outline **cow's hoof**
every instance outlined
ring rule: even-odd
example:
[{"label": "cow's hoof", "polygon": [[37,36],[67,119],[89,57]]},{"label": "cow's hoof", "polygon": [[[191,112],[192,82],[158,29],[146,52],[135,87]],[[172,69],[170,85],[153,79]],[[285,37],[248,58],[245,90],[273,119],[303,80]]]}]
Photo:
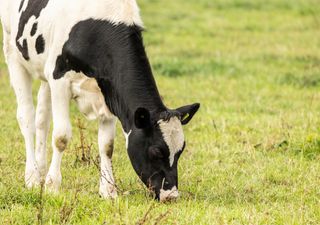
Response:
[{"label": "cow's hoof", "polygon": [[100,186],[99,193],[102,198],[107,199],[114,199],[118,197],[117,191],[115,187],[112,185],[111,185],[107,187],[103,186]]},{"label": "cow's hoof", "polygon": [[58,193],[61,185],[61,179],[62,181],[61,175],[54,175],[48,174],[46,178],[45,185],[45,189],[47,192],[54,193],[54,194]]},{"label": "cow's hoof", "polygon": [[35,187],[39,187],[41,182],[41,177],[39,172],[35,166],[34,168],[30,169],[26,169],[25,176],[25,183],[27,188],[30,189]]}]

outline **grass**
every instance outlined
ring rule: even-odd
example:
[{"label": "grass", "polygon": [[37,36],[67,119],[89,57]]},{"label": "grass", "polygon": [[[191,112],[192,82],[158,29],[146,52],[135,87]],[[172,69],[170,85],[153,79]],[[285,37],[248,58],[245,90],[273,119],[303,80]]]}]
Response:
[{"label": "grass", "polygon": [[[255,224],[320,224],[320,49],[320,5],[318,0],[214,0],[174,0],[139,0],[142,16],[146,26],[145,43],[160,91],[167,105],[175,107],[194,102],[202,102],[201,110],[189,125],[185,127],[187,147],[179,163],[179,178],[181,197],[176,203],[159,204],[148,197],[132,168],[126,153],[124,141],[118,123],[118,137],[115,144],[114,171],[117,182],[122,191],[116,201],[103,201],[98,195],[99,173],[94,164],[78,164],[79,130],[76,125],[79,117],[87,128],[83,131],[87,142],[93,144],[91,154],[93,158],[97,155],[97,123],[85,121],[73,105],[72,107],[73,139],[64,157],[62,167],[63,181],[61,193],[55,196],[44,193],[43,198],[39,197],[40,190],[27,190],[24,186],[24,144],[15,117],[15,97],[11,88],[2,55],[0,57],[0,224],[33,224],[40,220],[45,224]],[[39,83],[35,82],[35,94]]]}]

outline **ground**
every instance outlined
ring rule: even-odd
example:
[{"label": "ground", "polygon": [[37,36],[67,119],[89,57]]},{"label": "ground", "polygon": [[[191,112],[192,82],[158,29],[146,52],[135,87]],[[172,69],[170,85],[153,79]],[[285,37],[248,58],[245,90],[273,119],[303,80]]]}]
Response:
[{"label": "ground", "polygon": [[[146,29],[144,36],[146,47],[162,97],[167,105],[173,108],[189,103],[201,102],[201,109],[190,124],[184,127],[188,145],[179,162],[179,185],[181,196],[176,202],[164,204],[152,200],[138,179],[129,162],[119,124],[114,155],[114,172],[120,190],[118,199],[114,201],[104,201],[98,195],[99,173],[95,165],[97,154],[97,122],[87,122],[72,106],[73,138],[65,154],[62,166],[63,182],[60,195],[42,194],[40,189],[28,190],[24,187],[25,154],[23,141],[15,117],[16,104],[14,94],[10,86],[7,72],[2,54],[0,59],[0,224],[32,224],[36,223],[53,224],[271,224],[320,224],[320,27],[320,0],[187,0],[139,0]],[[86,153],[85,158],[81,156],[81,145]],[[39,82],[34,82],[35,97]]]}]

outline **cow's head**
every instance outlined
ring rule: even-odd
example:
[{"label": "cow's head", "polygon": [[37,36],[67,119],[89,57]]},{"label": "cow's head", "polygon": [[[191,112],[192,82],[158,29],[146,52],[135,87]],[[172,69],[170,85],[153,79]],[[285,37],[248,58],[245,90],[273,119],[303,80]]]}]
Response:
[{"label": "cow's head", "polygon": [[196,104],[186,106],[173,110],[168,110],[164,112],[155,114],[154,115],[144,108],[140,108],[135,112],[134,119],[135,128],[133,129],[128,137],[128,153],[132,164],[136,172],[145,185],[153,191],[157,200],[164,201],[173,199],[178,197],[178,175],[177,166],[179,158],[185,147],[185,141],[182,126],[188,123],[192,118],[199,108],[200,104],[196,103]]}]

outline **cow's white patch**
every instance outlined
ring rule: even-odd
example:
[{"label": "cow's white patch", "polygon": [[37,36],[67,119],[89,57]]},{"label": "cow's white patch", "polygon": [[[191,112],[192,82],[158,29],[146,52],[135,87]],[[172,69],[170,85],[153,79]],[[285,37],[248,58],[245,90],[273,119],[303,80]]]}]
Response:
[{"label": "cow's white patch", "polygon": [[172,166],[174,162],[174,158],[175,154],[181,150],[182,150],[184,143],[184,135],[182,125],[180,121],[177,117],[173,117],[168,121],[164,121],[162,120],[158,121],[158,123],[164,139],[169,149],[170,153],[169,158],[170,166]]},{"label": "cow's white patch", "polygon": [[59,192],[59,189],[62,181],[62,177],[61,172],[60,170],[62,157],[63,153],[55,149],[54,150],[52,158],[52,159],[48,173],[45,180],[46,190],[50,192],[55,193]]},{"label": "cow's white patch", "polygon": [[123,132],[126,140],[126,149],[128,149],[129,141],[129,137],[132,132],[132,130],[130,130],[127,134],[124,130]]},{"label": "cow's white patch", "polygon": [[33,164],[29,161],[26,162],[25,179],[26,187],[30,189],[30,188],[35,187],[40,185],[40,174],[37,165],[35,163]]},{"label": "cow's white patch", "polygon": [[143,25],[142,21],[139,14],[139,9],[137,5],[135,0],[116,0],[118,1],[111,0],[107,0],[109,1],[105,1],[106,7],[109,9],[108,14],[108,20],[116,24],[123,23],[127,25],[133,25],[135,24],[142,27]]},{"label": "cow's white patch", "polygon": [[116,130],[115,131],[116,125],[116,119],[114,116],[112,119],[108,119],[103,121],[100,121],[98,138],[99,146],[99,150],[101,162],[100,167],[101,165],[100,173],[101,173],[99,193],[104,198],[113,198],[117,197],[117,192],[113,175],[112,166],[112,155]]},{"label": "cow's white patch", "polygon": [[36,145],[35,156],[36,160],[39,170],[41,176],[43,177],[46,175],[47,165],[47,138],[50,127],[51,117],[51,101],[50,88],[48,83],[42,82],[38,93],[38,97],[36,113],[36,122],[35,120],[36,128]]},{"label": "cow's white patch", "polygon": [[63,78],[50,83],[49,82],[51,92],[52,106],[53,125],[52,140],[52,144],[53,152],[51,164],[48,173],[46,177],[46,186],[47,190],[54,192],[58,192],[61,182],[62,178],[60,169],[63,152],[66,148],[68,143],[71,138],[72,134],[72,130],[69,115],[69,105],[71,97],[70,83],[67,79]]},{"label": "cow's white patch", "polygon": [[179,194],[178,190],[176,186],[175,186],[171,189],[167,190],[161,189],[160,192],[160,201],[162,202],[167,201],[172,199],[176,199],[179,195]]}]

